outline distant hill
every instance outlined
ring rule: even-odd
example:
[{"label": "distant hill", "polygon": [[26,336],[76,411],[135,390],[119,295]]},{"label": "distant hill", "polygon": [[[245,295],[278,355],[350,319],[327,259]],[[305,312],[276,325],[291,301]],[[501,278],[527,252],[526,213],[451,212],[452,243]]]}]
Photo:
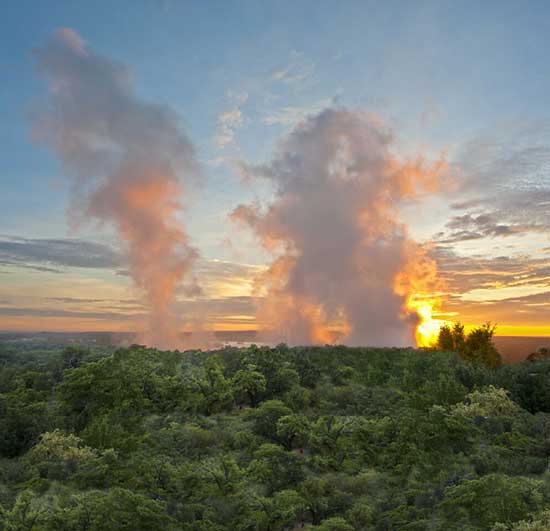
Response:
[{"label": "distant hill", "polygon": [[528,355],[542,347],[550,347],[550,337],[531,337],[509,336],[495,336],[494,341],[505,363],[515,363],[520,362],[527,358]]}]

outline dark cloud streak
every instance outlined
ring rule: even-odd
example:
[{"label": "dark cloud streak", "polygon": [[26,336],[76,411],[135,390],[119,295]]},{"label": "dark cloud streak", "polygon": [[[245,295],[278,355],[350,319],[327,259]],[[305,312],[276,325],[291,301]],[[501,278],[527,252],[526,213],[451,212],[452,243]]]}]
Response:
[{"label": "dark cloud streak", "polygon": [[95,242],[78,239],[31,239],[16,237],[9,237],[3,236],[0,240],[0,265],[23,267],[45,272],[60,272],[59,267],[68,267],[102,269],[111,269],[122,265],[122,257],[116,250],[107,245]]},{"label": "dark cloud streak", "polygon": [[453,217],[447,224],[448,233],[438,234],[437,239],[441,242],[456,242],[476,239],[502,237],[513,235],[536,233],[550,234],[550,123],[541,122],[491,138],[477,137],[465,145],[455,162],[460,169],[461,179],[458,183],[458,189],[453,190],[451,208],[462,213]]}]

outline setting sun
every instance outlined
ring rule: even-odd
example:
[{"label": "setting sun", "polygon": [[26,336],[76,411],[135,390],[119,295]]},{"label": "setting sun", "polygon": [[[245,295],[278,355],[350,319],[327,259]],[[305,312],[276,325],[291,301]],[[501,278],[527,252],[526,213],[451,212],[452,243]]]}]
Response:
[{"label": "setting sun", "polygon": [[443,326],[446,322],[442,320],[433,318],[433,302],[429,300],[421,300],[415,301],[413,300],[409,307],[416,310],[420,318],[420,322],[416,329],[416,338],[417,346],[422,347],[427,347],[434,346],[437,341],[438,334],[441,326]]}]

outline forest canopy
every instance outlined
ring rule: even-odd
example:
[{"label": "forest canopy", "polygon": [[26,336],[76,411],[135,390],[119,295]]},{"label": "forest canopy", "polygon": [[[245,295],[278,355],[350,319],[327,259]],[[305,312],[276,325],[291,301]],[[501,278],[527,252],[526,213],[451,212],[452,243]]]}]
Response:
[{"label": "forest canopy", "polygon": [[[114,350],[71,347],[61,352],[17,352],[4,347],[0,355],[0,530],[278,530],[300,528],[327,530],[511,530],[544,529],[550,520],[550,361],[544,359],[510,366],[493,365],[441,350],[347,348],[342,346],[225,348],[217,351],[162,352],[137,345]],[[441,345],[443,350],[455,350],[455,345]]]}]

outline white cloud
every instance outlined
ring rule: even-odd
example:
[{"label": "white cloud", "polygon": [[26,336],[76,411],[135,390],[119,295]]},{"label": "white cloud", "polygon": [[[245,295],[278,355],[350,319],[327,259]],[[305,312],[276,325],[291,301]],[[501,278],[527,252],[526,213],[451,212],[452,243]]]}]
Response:
[{"label": "white cloud", "polygon": [[217,129],[215,139],[218,148],[223,149],[234,143],[236,129],[242,126],[244,122],[243,114],[239,107],[236,107],[218,114]]},{"label": "white cloud", "polygon": [[240,105],[243,105],[248,100],[249,96],[249,95],[246,91],[242,91],[242,92],[230,89],[226,89],[226,96],[228,99],[233,101]]},{"label": "white cloud", "polygon": [[309,116],[318,113],[324,109],[334,104],[334,98],[326,98],[308,106],[287,106],[279,108],[270,114],[262,118],[262,123],[269,125],[277,125],[292,126],[302,121]]},{"label": "white cloud", "polygon": [[303,82],[311,77],[315,70],[315,63],[305,58],[304,54],[300,52],[292,51],[288,65],[274,70],[271,75],[271,79],[274,81],[290,84]]},{"label": "white cloud", "polygon": [[219,157],[215,157],[208,159],[205,161],[208,165],[216,168],[221,166],[225,164],[230,160],[228,157],[222,156],[217,156]]}]

